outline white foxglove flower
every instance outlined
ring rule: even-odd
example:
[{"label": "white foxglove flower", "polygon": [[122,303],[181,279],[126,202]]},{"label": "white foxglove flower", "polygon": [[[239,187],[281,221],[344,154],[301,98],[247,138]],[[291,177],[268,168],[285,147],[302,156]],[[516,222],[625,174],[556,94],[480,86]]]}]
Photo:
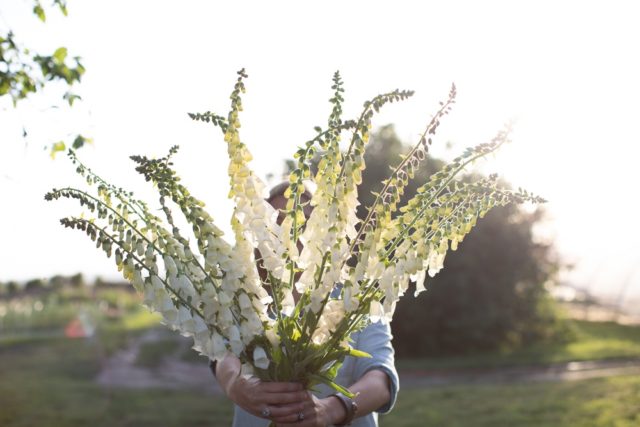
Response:
[{"label": "white foxglove flower", "polygon": [[229,333],[227,337],[232,351],[236,356],[240,356],[240,355],[244,349],[244,345],[242,341],[240,331],[236,325],[231,325],[228,329],[227,333]]},{"label": "white foxglove flower", "polygon": [[280,345],[280,338],[276,330],[272,327],[269,327],[271,328],[265,329],[265,335],[273,347],[276,347]]},{"label": "white foxglove flower", "polygon": [[226,356],[227,350],[224,339],[221,335],[216,332],[214,332],[211,337],[206,343],[205,350],[208,357],[213,360],[220,361]]},{"label": "white foxglove flower", "polygon": [[193,318],[195,323],[194,328],[194,337],[196,341],[202,341],[206,339],[210,334],[209,328],[208,328],[207,324],[203,321],[201,317],[196,316]]},{"label": "white foxglove flower", "polygon": [[174,260],[171,256],[165,254],[163,258],[165,266],[165,268],[169,276],[174,276],[178,273],[175,261]]},{"label": "white foxglove flower", "polygon": [[343,292],[343,298],[344,310],[347,312],[351,312],[355,310],[359,307],[359,299],[356,297],[359,293],[359,287],[356,287],[356,285],[352,285],[350,286],[345,286]]},{"label": "white foxglove flower", "polygon": [[218,299],[221,305],[228,306],[230,305],[233,299],[233,295],[231,293],[223,291],[223,292],[218,293]]},{"label": "white foxglove flower", "polygon": [[248,295],[245,293],[240,293],[239,297],[238,298],[238,302],[241,310],[243,310],[243,311],[247,309],[252,308],[252,304],[250,299]]},{"label": "white foxglove flower", "polygon": [[135,269],[133,273],[132,283],[134,287],[139,293],[143,293],[144,291],[144,281],[142,277],[141,271],[139,269]]},{"label": "white foxglove flower", "polygon": [[144,291],[144,304],[151,308],[156,308],[160,302],[158,297],[158,293],[164,290],[164,286],[161,279],[155,275],[150,276],[150,284],[146,284]]},{"label": "white foxglove flower", "polygon": [[385,319],[389,322],[391,322],[395,310],[397,298],[395,299],[388,299],[386,297],[383,305],[384,315],[384,319]]},{"label": "white foxglove flower", "polygon": [[240,374],[243,378],[247,379],[251,378],[254,374],[254,371],[253,366],[247,363],[243,363],[241,366],[241,370]]},{"label": "white foxglove flower", "polygon": [[156,297],[160,297],[161,301],[158,308],[159,311],[162,315],[165,321],[169,325],[174,325],[178,318],[178,310],[175,306],[169,295],[166,291],[162,290],[161,295],[156,295]]},{"label": "white foxglove flower", "polygon": [[422,292],[426,290],[425,285],[426,271],[427,270],[423,269],[416,274],[412,276],[411,275],[411,280],[415,282],[415,286],[416,286],[414,293],[414,297],[416,297]]},{"label": "white foxglove flower", "polygon": [[382,305],[379,301],[375,300],[373,300],[370,304],[370,310],[369,314],[371,322],[375,323],[381,320],[384,316],[384,310]]},{"label": "white foxglove flower", "polygon": [[221,306],[218,315],[217,319],[218,323],[221,327],[225,327],[233,324],[234,322],[234,318],[232,313],[229,307],[227,306]]},{"label": "white foxglove flower", "polygon": [[330,333],[329,332],[326,328],[322,328],[318,327],[314,332],[311,339],[313,343],[317,345],[321,345],[328,341],[330,337]]},{"label": "white foxglove flower", "polygon": [[221,361],[228,353],[228,351],[225,343],[225,339],[218,333],[214,333],[212,337],[212,344],[214,351],[213,355],[215,360]]},{"label": "white foxglove flower", "polygon": [[179,326],[181,333],[185,336],[190,336],[194,334],[196,324],[194,319],[189,309],[188,309],[183,306],[181,306],[178,311],[178,318],[177,322]]},{"label": "white foxglove flower", "polygon": [[254,361],[254,366],[261,369],[268,369],[270,362],[265,351],[262,347],[258,346],[254,349],[253,357]]},{"label": "white foxglove flower", "polygon": [[283,294],[283,299],[281,302],[282,313],[286,315],[286,316],[290,316],[293,311],[295,307],[295,303],[291,289],[284,289]]},{"label": "white foxglove flower", "polygon": [[428,263],[429,261],[428,273],[430,277],[434,277],[443,267],[444,260],[446,253],[439,253],[433,249],[429,256]]}]

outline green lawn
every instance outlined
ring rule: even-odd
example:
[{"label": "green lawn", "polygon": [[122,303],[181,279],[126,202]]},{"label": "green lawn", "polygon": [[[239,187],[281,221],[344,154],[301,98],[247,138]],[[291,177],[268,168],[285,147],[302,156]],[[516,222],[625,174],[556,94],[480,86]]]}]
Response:
[{"label": "green lawn", "polygon": [[420,359],[408,359],[398,360],[397,364],[400,369],[439,369],[525,365],[534,365],[584,360],[633,358],[640,358],[640,326],[626,326],[611,322],[601,322],[571,321],[575,334],[575,340],[568,343],[558,344],[552,344],[544,343],[521,350],[506,352],[495,352],[455,357]]},{"label": "green lawn", "polygon": [[[101,320],[98,334],[95,338],[70,340],[55,334],[37,334],[11,339],[0,339],[0,427],[61,427],[90,426],[101,427],[227,426],[231,424],[232,407],[226,398],[194,390],[179,391],[104,389],[93,382],[105,357],[123,346],[134,336],[157,324],[157,318],[141,310],[133,310],[126,317]],[[402,390],[394,412],[382,418],[382,426],[462,426],[467,427],[534,426],[538,427],[565,426],[623,427],[640,426],[640,376],[627,376],[563,383],[478,386],[450,386],[418,390]],[[451,359],[399,361],[400,367],[461,367],[540,363],[601,358],[640,357],[640,329],[608,323],[575,322],[577,340],[569,344],[539,347],[511,353],[496,353]],[[144,346],[138,364],[155,367],[160,355],[176,351],[176,344],[167,339]],[[201,358],[191,357],[192,352],[186,352],[182,358],[204,363]]]},{"label": "green lawn", "polygon": [[[123,345],[134,335],[140,333],[142,325],[155,324],[154,319],[143,313],[133,313],[129,320],[111,322],[97,335],[102,339],[68,339],[60,337],[49,337],[45,339],[37,336],[33,340],[0,341],[0,427],[55,427],[78,426],[108,427],[129,426],[133,427],[202,426],[231,425],[232,409],[226,400],[198,391],[135,390],[107,389],[98,386],[93,381],[100,369],[101,362],[112,352]],[[154,364],[156,352],[150,351],[141,359],[140,364]]]},{"label": "green lawn", "polygon": [[[139,426],[229,426],[231,421],[231,406],[225,398],[200,392],[151,390],[139,391],[99,388],[91,380],[100,369],[93,344],[87,341],[58,339],[13,345],[0,351],[0,425],[4,427],[18,427],[37,426],[41,427],[92,426],[100,427]],[[517,426],[547,427],[558,426],[630,427],[640,425],[640,376],[630,376],[562,383],[482,386],[454,386],[420,390],[402,390],[394,412],[383,418],[382,425],[403,427],[444,426],[478,427]]]},{"label": "green lawn", "polygon": [[547,383],[510,385],[441,387],[436,389],[403,391],[393,412],[383,418],[382,424],[395,427],[431,426],[452,427],[500,427],[504,426],[531,427],[634,427],[640,425],[640,376],[631,376],[589,380],[565,383]]}]

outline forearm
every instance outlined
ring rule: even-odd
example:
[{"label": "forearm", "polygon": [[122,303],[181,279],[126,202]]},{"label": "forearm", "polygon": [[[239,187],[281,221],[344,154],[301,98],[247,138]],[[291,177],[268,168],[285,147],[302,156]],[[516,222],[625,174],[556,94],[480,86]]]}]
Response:
[{"label": "forearm", "polygon": [[231,398],[231,386],[236,379],[240,375],[241,367],[241,362],[234,354],[228,353],[223,360],[217,363],[215,369],[215,376],[223,391]]},{"label": "forearm", "polygon": [[365,374],[355,383],[349,387],[350,391],[357,395],[355,399],[358,406],[358,410],[356,417],[365,415],[377,410],[389,402],[391,398],[390,387],[390,381],[388,375],[383,371],[376,369],[372,369]]},{"label": "forearm", "polygon": [[[356,417],[364,416],[380,408],[389,402],[391,398],[389,377],[385,372],[376,369],[372,369],[365,374],[355,383],[350,386],[349,390],[357,395],[354,399],[358,407]],[[347,415],[346,410],[342,402],[336,397],[330,397],[327,402],[332,421],[337,424],[341,423]]]}]

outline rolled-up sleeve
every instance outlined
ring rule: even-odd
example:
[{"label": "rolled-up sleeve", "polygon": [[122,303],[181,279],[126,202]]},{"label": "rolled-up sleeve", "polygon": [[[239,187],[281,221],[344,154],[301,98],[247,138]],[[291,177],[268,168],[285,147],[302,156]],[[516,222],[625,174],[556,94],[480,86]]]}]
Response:
[{"label": "rolled-up sleeve", "polygon": [[388,322],[383,320],[371,324],[361,331],[355,344],[355,348],[368,353],[373,357],[370,358],[358,357],[355,362],[354,371],[354,378],[360,378],[370,370],[377,369],[386,373],[389,377],[390,389],[390,399],[388,403],[379,408],[376,412],[381,413],[387,413],[392,409],[395,403],[399,389],[399,380],[394,361],[394,350],[391,343],[392,338],[390,326]]}]

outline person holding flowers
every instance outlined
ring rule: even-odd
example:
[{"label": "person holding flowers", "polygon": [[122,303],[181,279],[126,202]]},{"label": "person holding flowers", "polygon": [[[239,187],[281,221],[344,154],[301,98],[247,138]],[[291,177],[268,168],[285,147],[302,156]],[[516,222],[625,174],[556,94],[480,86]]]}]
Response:
[{"label": "person holding flowers", "polygon": [[[194,349],[216,363],[215,375],[228,396],[236,403],[234,425],[245,427],[269,425],[321,426],[332,425],[377,426],[377,414],[392,409],[398,389],[389,324],[399,298],[415,283],[414,296],[425,290],[425,278],[441,271],[447,251],[455,249],[482,216],[495,206],[544,200],[524,190],[500,189],[496,175],[470,182],[455,178],[469,165],[490,154],[509,141],[509,125],[489,141],[470,148],[430,177],[405,204],[401,196],[426,156],[438,126],[455,101],[456,89],[454,85],[410,151],[400,159],[361,220],[356,212],[372,118],[383,106],[413,96],[411,91],[393,90],[366,101],[357,120],[342,120],[343,86],[339,73],[334,73],[332,107],[326,129],[315,128],[317,134],[294,153],[295,166],[287,181],[265,199],[266,186],[249,167],[252,155],[240,137],[240,118],[246,73],[241,69],[231,95],[231,108],[226,118],[212,113],[190,114],[193,119],[214,124],[223,132],[229,158],[230,197],[234,203],[231,225],[233,243],[226,240],[202,201],[193,196],[173,169],[172,157],[179,148],[174,146],[164,158],[131,157],[146,180],[153,183],[159,194],[159,211],[122,188],[108,183],[79,160],[71,149],[69,155],[78,173],[97,190],[95,194],[69,186],[46,193],[46,200],[77,199],[86,210],[79,216],[60,219],[64,226],[84,232],[108,257],[113,256],[118,269],[144,298],[144,305],[161,314],[164,325],[194,339]],[[185,221],[178,222],[170,208],[178,207]],[[311,165],[315,155],[320,153],[316,171],[311,174]],[[340,143],[344,133],[350,136],[346,151]],[[187,237],[179,226],[186,222],[192,231]],[[314,193],[309,192],[307,181],[315,183]]]},{"label": "person holding flowers", "polygon": [[[378,426],[378,413],[388,413],[394,405],[399,388],[399,381],[394,362],[394,352],[391,342],[391,334],[388,322],[381,320],[352,335],[354,347],[371,354],[371,358],[347,357],[336,378],[336,382],[346,387],[356,396],[352,399],[325,387],[316,394],[304,389],[302,384],[293,382],[264,382],[255,377],[245,377],[241,375],[241,364],[238,358],[229,353],[220,363],[210,363],[211,368],[222,389],[235,404],[233,427],[253,427],[266,426],[269,420],[280,426],[291,425],[301,427],[309,426],[346,425],[369,427]],[[284,195],[289,183],[282,183],[272,188],[267,200],[279,213],[278,223],[282,222],[287,201]],[[312,209],[307,203],[312,199],[311,184],[306,183],[301,202],[306,204],[304,212],[307,219]],[[264,276],[264,270],[258,263],[258,271]],[[294,294],[296,302],[300,295]]]}]

